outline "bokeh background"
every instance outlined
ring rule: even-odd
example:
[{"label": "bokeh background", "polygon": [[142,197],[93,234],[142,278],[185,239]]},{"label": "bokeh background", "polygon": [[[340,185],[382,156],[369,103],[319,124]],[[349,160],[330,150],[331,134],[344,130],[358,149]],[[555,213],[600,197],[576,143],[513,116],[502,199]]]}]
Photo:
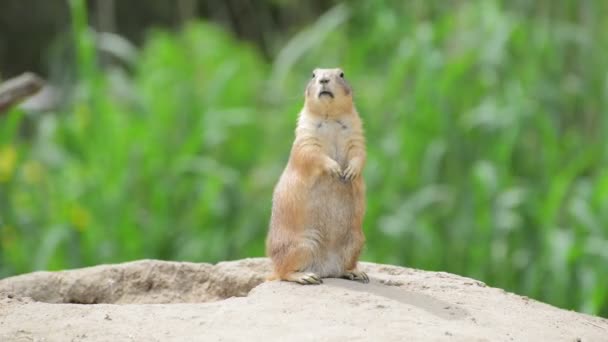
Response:
[{"label": "bokeh background", "polygon": [[368,209],[364,225],[368,241],[363,260],[457,273],[565,308],[608,317],[608,2],[599,0],[359,1],[220,0],[130,1],[0,0],[0,77],[4,79],[32,70],[49,81],[44,93],[0,116],[0,277],[43,269],[54,270],[146,258],[206,262],[262,256],[274,185],[287,159],[304,88],[313,67],[341,66],[355,89],[356,103],[366,127],[369,154],[365,177],[368,187]]}]

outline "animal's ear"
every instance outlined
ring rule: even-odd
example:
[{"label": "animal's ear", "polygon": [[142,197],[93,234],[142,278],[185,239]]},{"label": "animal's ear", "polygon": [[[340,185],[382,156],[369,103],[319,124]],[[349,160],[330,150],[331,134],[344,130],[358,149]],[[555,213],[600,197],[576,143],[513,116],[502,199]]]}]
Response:
[{"label": "animal's ear", "polygon": [[336,80],[343,85],[345,95],[351,95],[352,93],[352,88],[348,81],[344,78],[344,74],[342,70],[343,69],[337,69],[338,73],[336,74],[340,77]]}]

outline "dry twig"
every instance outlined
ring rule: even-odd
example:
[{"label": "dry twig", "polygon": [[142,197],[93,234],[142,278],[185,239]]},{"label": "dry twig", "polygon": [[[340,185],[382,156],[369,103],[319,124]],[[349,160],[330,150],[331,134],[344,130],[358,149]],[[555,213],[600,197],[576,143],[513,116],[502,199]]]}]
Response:
[{"label": "dry twig", "polygon": [[8,109],[19,102],[36,93],[42,88],[44,84],[43,80],[36,75],[28,72],[16,77],[8,80],[0,84],[0,115],[8,111]]}]

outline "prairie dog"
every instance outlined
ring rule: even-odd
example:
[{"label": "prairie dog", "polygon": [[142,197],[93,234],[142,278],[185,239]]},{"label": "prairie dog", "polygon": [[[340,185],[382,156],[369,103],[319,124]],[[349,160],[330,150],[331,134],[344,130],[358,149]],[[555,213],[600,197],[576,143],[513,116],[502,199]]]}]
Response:
[{"label": "prairie dog", "polygon": [[357,262],[365,241],[362,225],[365,209],[365,185],[361,174],[366,160],[365,142],[361,120],[354,106],[352,89],[345,79],[342,69],[315,69],[305,91],[305,104],[299,115],[289,160],[274,190],[270,225],[266,243],[266,251],[274,266],[274,278],[304,284],[320,284],[325,277],[339,277],[366,282],[370,281],[368,276],[357,269]]}]

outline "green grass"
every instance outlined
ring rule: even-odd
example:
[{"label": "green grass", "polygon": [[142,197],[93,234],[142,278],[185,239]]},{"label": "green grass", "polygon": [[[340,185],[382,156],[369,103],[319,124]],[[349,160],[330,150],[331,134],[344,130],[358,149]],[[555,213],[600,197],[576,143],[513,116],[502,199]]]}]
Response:
[{"label": "green grass", "polygon": [[368,243],[362,259],[465,275],[566,308],[608,316],[608,119],[608,37],[607,6],[601,1],[513,2],[492,0],[464,2],[360,2],[338,6],[280,44],[271,63],[264,60],[255,48],[206,23],[193,24],[178,33],[152,32],[129,72],[119,68],[99,69],[91,36],[86,29],[86,14],[82,1],[72,1],[79,78],[67,107],[55,113],[34,115],[16,110],[0,118],[0,276],[41,269],[57,269],[146,258],[215,262],[221,260],[263,255],[272,189],[287,158],[305,83],[313,67],[341,65],[354,88],[356,102],[365,124],[369,157],[365,175],[369,191],[365,227]]}]

